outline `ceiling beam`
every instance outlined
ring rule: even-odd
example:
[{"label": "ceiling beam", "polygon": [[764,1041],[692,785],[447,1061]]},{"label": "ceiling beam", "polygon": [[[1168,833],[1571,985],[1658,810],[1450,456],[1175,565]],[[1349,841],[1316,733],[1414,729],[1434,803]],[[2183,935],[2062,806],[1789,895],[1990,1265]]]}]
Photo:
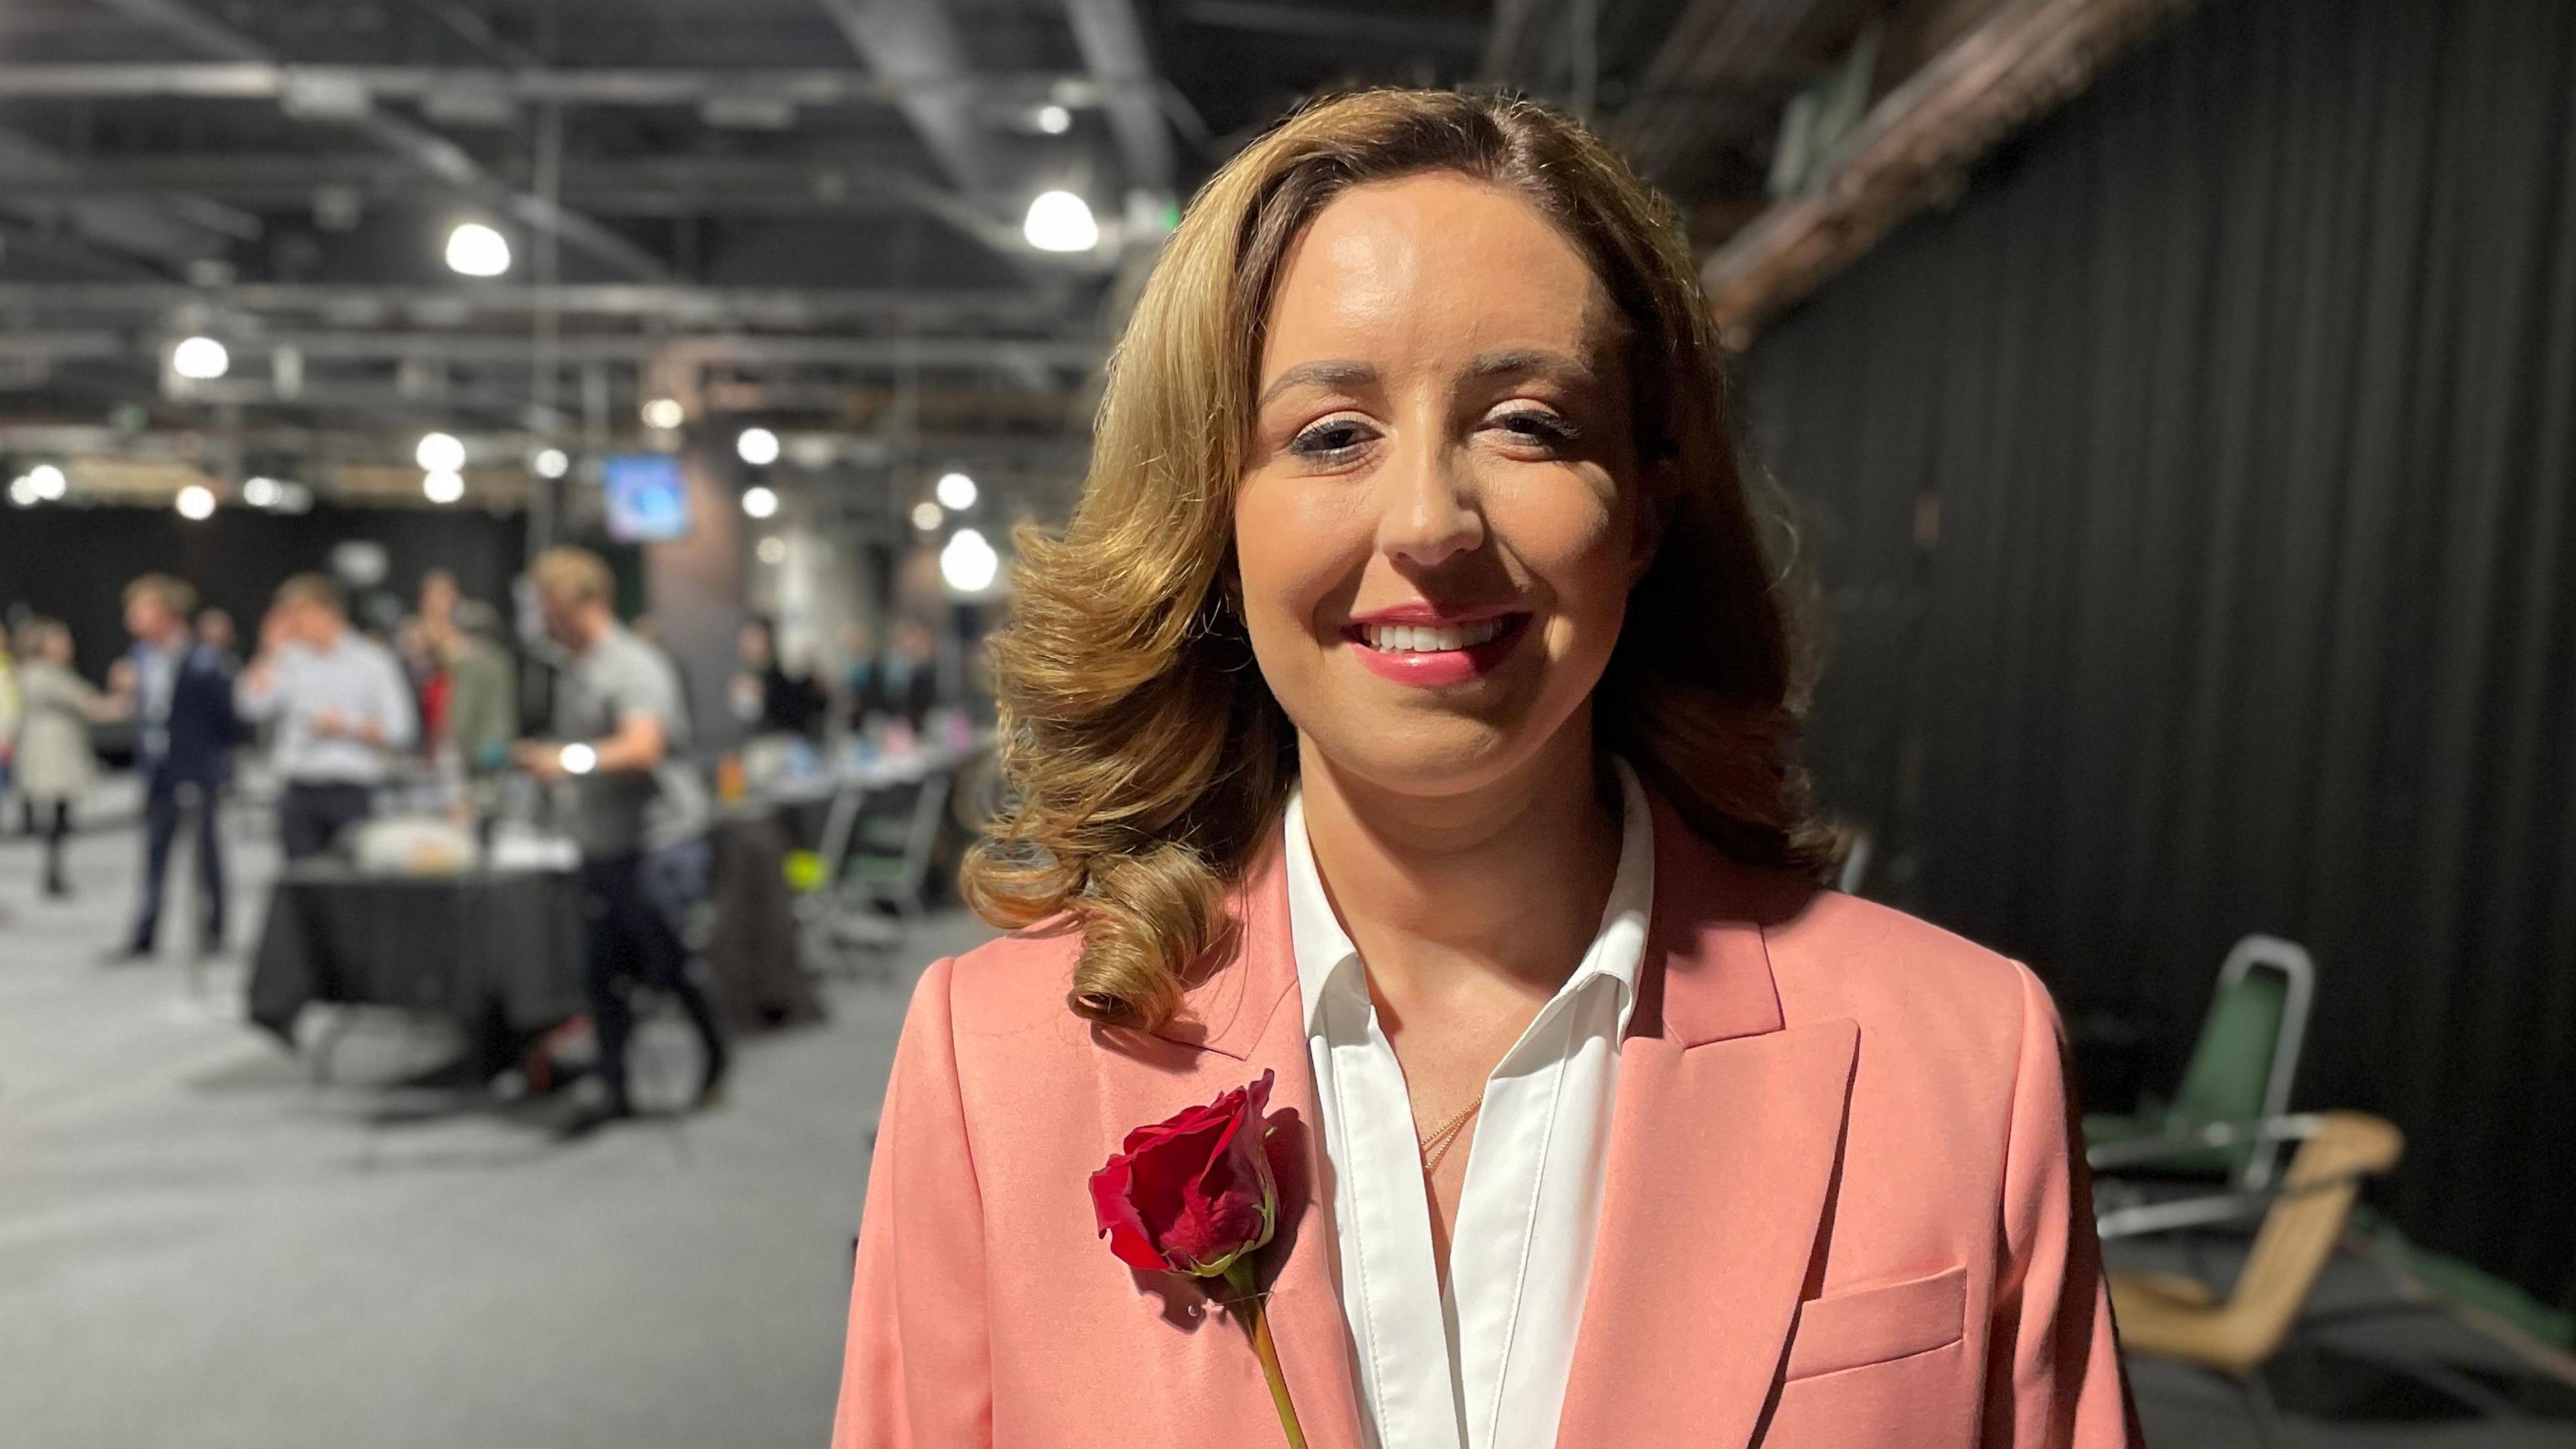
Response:
[{"label": "ceiling beam", "polygon": [[1429,16],[1419,17],[1377,9],[1346,8],[1275,0],[1193,0],[1177,9],[1180,22],[1211,28],[1238,30],[1329,42],[1340,47],[1364,42],[1431,51],[1482,54],[1492,26],[1485,22]]},{"label": "ceiling beam", "polygon": [[[36,223],[58,218],[68,219],[79,238],[103,251],[144,258],[171,269],[224,253],[232,241],[255,238],[261,230],[257,219],[196,196],[94,195],[47,198],[21,186],[0,187],[0,206]],[[12,130],[0,129],[0,175],[44,180],[77,177],[79,168],[68,158],[38,140]]]},{"label": "ceiling beam", "polygon": [[898,86],[899,105],[952,182],[971,197],[996,192],[1002,179],[995,151],[975,112],[973,87],[964,49],[944,0],[817,0],[849,45],[879,76]]},{"label": "ceiling beam", "polygon": [[1064,0],[1068,21],[1087,66],[1105,98],[1105,110],[1126,167],[1130,187],[1143,189],[1158,203],[1176,195],[1176,168],[1172,134],[1158,100],[1154,69],[1133,0]]},{"label": "ceiling beam", "polygon": [[[273,100],[340,95],[413,102],[463,93],[508,104],[620,107],[679,107],[726,100],[752,100],[806,107],[898,105],[918,96],[966,102],[1017,101],[1084,106],[1103,104],[1117,88],[1096,73],[1032,72],[988,74],[923,67],[899,74],[874,74],[843,68],[532,68],[306,64],[253,60],[192,62],[0,64],[0,97],[23,99],[101,99],[171,97],[222,100]],[[1151,105],[1152,90],[1139,87],[1137,94]]]},{"label": "ceiling beam", "polygon": [[414,286],[366,283],[239,283],[213,289],[158,282],[101,283],[0,283],[0,312],[14,316],[63,313],[135,313],[156,316],[193,304],[235,313],[308,315],[348,325],[369,326],[390,319],[411,319],[424,325],[452,324],[474,317],[513,317],[549,304],[564,316],[792,328],[861,320],[906,329],[987,331],[996,328],[1047,329],[1061,321],[1061,308],[1022,292],[926,291],[891,288],[710,287],[675,284],[605,283],[544,287],[516,284]]},{"label": "ceiling beam", "polygon": [[1871,0],[1693,0],[1679,12],[1611,129],[1614,138],[1649,175],[1666,175],[1690,157],[1722,143],[1768,134],[1783,102],[1833,52],[1846,46],[1878,6]]},{"label": "ceiling beam", "polygon": [[[648,280],[666,280],[670,270],[655,256],[610,229],[543,196],[511,188],[490,175],[463,149],[427,128],[377,110],[369,103],[352,116],[319,105],[286,105],[287,114],[346,121],[434,177],[462,191],[486,198],[521,223],[550,232],[622,273]],[[181,0],[101,0],[119,13],[223,61],[275,66],[280,60],[257,40]]]},{"label": "ceiling beam", "polygon": [[[1102,362],[1104,344],[1076,339],[736,334],[631,334],[566,336],[556,343],[556,360],[565,368],[596,363],[629,364],[663,358],[744,366],[805,366],[900,372],[916,368],[1025,372],[1031,368],[1083,372]],[[308,362],[367,361],[526,367],[534,351],[524,335],[420,330],[272,330],[230,340],[237,364],[281,350],[294,350]],[[50,330],[19,327],[0,330],[0,355],[62,359],[156,358],[162,342],[159,328]]]},{"label": "ceiling beam", "polygon": [[1842,157],[1813,189],[1772,205],[1703,262],[1701,273],[1713,312],[1731,348],[1747,347],[1760,327],[1860,256],[1916,211],[1959,189],[1969,168],[1999,142],[2081,91],[2112,58],[2193,0],[2005,0],[1984,23],[1959,38],[1875,104],[1843,148]]}]

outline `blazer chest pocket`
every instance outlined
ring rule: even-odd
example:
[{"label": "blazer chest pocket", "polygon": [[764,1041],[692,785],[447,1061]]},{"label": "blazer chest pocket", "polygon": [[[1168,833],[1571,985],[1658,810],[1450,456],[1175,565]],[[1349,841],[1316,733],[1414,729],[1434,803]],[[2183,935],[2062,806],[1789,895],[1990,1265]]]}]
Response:
[{"label": "blazer chest pocket", "polygon": [[1966,1302],[1965,1267],[1955,1267],[1941,1273],[1896,1283],[1863,1287],[1802,1302],[1795,1320],[1784,1377],[1792,1381],[1904,1358],[1946,1347],[1963,1337]]}]

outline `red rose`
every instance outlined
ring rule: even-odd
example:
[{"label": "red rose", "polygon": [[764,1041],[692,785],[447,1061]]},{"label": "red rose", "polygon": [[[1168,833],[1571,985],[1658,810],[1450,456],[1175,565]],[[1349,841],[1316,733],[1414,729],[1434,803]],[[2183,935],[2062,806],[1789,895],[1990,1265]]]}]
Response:
[{"label": "red rose", "polygon": [[1277,1181],[1265,1148],[1264,1116],[1274,1074],[1267,1070],[1259,1081],[1226,1093],[1210,1105],[1190,1108],[1161,1123],[1137,1128],[1089,1182],[1099,1229],[1120,1261],[1140,1271],[1180,1273],[1200,1277],[1224,1276],[1243,1257],[1271,1241],[1277,1219]]}]

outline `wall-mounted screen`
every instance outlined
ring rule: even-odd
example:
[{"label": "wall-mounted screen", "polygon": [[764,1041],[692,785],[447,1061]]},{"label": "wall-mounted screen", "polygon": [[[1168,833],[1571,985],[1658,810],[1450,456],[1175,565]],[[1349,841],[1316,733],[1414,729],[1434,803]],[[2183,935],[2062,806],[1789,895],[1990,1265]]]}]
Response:
[{"label": "wall-mounted screen", "polygon": [[629,543],[676,539],[687,536],[692,524],[685,482],[678,457],[659,453],[609,456],[603,462],[607,530],[612,538]]}]

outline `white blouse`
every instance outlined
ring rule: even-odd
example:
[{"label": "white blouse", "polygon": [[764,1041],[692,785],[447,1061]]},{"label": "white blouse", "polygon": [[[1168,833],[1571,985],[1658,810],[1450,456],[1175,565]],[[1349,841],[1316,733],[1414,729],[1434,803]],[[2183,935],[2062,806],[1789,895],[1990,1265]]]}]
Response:
[{"label": "white blouse", "polygon": [[1633,1012],[1653,890],[1653,836],[1646,799],[1632,771],[1618,762],[1624,821],[1620,860],[1598,934],[1580,963],[1489,1076],[1470,1140],[1444,1295],[1440,1287],[1412,1107],[1400,1064],[1376,1017],[1363,966],[1333,910],[1314,861],[1300,799],[1292,799],[1284,822],[1290,922],[1333,1190],[1343,1309],[1351,1336],[1367,1444],[1377,1449],[1545,1449],[1555,1443],[1597,1228],[1621,1040]]}]

